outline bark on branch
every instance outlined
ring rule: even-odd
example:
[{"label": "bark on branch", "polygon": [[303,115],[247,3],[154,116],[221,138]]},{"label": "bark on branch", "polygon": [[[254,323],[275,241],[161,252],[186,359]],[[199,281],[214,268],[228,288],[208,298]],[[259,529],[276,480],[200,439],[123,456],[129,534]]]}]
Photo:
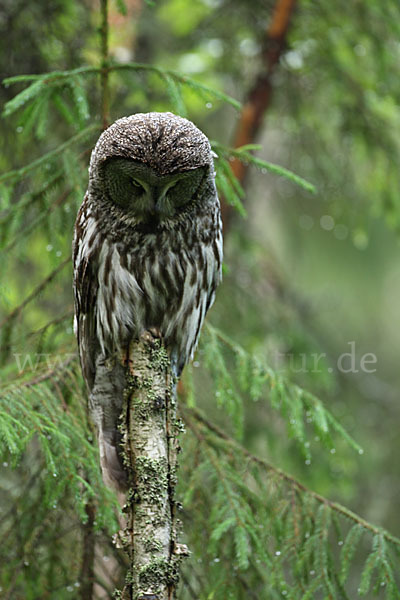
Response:
[{"label": "bark on branch", "polygon": [[121,425],[124,458],[130,479],[130,486],[126,506],[127,524],[122,536],[122,541],[129,558],[130,566],[124,589],[119,597],[125,600],[169,600],[173,598],[179,577],[179,568],[182,557],[188,554],[187,547],[177,542],[177,525],[175,493],[178,445],[177,436],[182,427],[176,416],[175,382],[171,372],[169,357],[160,340],[147,331],[137,340],[130,344],[126,369],[125,410]]}]

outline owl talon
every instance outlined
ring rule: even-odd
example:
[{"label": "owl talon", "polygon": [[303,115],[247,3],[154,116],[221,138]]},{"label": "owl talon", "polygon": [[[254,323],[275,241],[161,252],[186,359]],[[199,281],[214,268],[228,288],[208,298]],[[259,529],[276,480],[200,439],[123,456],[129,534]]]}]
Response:
[{"label": "owl talon", "polygon": [[162,340],[162,335],[160,329],[156,327],[151,327],[146,330],[143,331],[140,336],[140,339],[144,342],[148,344],[152,344],[156,341],[158,340]]},{"label": "owl talon", "polygon": [[152,327],[148,330],[153,337],[153,338],[158,339],[162,339],[162,334],[160,329],[156,327]]}]

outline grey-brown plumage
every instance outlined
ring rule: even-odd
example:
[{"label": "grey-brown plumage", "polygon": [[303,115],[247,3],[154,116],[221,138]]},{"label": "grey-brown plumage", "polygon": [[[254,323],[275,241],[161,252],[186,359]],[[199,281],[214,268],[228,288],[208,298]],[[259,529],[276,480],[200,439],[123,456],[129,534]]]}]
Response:
[{"label": "grey-brown plumage", "polygon": [[99,433],[100,456],[105,482],[120,488],[125,487],[125,474],[118,454],[119,444],[118,421],[122,406],[122,392],[125,382],[121,357],[131,339],[136,338],[145,330],[154,329],[160,332],[177,377],[194,352],[203,320],[214,299],[216,288],[221,278],[222,240],[220,209],[215,187],[212,153],[207,137],[189,121],[169,113],[134,114],[118,120],[101,135],[92,153],[89,172],[89,186],[76,221],[74,243],[74,283],[76,326],[82,370],[88,387],[90,408]]}]

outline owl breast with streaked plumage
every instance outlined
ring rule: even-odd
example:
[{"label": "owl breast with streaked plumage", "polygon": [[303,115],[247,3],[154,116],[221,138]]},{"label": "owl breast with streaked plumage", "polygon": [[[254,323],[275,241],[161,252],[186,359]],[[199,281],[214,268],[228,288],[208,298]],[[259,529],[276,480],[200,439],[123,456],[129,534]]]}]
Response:
[{"label": "owl breast with streaked plumage", "polygon": [[219,221],[219,210],[203,215],[201,222],[181,219],[173,230],[160,226],[153,232],[146,226],[123,226],[120,237],[113,229],[107,233],[96,208],[87,199],[82,207],[78,222],[81,233],[77,248],[76,263],[85,265],[88,260],[97,279],[97,291],[94,309],[95,329],[101,351],[108,354],[122,347],[146,329],[155,328],[159,330],[179,372],[190,358],[195,348],[204,316],[214,300],[215,291],[220,278],[222,243]]}]

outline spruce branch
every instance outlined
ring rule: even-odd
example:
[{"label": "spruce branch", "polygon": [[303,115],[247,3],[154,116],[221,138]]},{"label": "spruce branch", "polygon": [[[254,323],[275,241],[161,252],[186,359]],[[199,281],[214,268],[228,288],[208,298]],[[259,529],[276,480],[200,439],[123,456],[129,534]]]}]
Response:
[{"label": "spruce branch", "polygon": [[[6,85],[33,81],[30,87],[26,88],[6,104],[4,116],[9,116],[41,92],[40,88],[46,86],[58,86],[76,78],[94,75],[107,76],[103,83],[108,83],[108,76],[110,72],[128,71],[133,72],[144,72],[157,74],[169,89],[172,82],[173,86],[181,85],[192,89],[206,99],[213,98],[229,104],[239,111],[241,107],[241,103],[233,97],[194,79],[176,70],[163,68],[156,65],[136,62],[116,63],[111,62],[108,51],[108,42],[102,46],[102,62],[100,67],[89,66],[60,72],[54,71],[47,73],[31,75],[22,75],[8,78],[2,81]],[[104,30],[104,12],[102,18],[102,26],[100,32],[103,45],[104,35],[108,35],[108,28]],[[173,92],[175,96],[178,92],[176,88]]]},{"label": "spruce branch", "polygon": [[170,69],[166,69],[151,64],[131,62],[120,64],[111,64],[108,70],[117,72],[120,71],[129,71],[138,72],[142,71],[156,73],[169,87],[172,81],[176,84],[182,85],[192,89],[200,94],[207,99],[212,97],[231,105],[237,110],[240,110],[241,106],[240,102],[219,90],[212,88],[177,71]]},{"label": "spruce branch", "polygon": [[[21,83],[40,80],[44,84],[48,85],[57,82],[82,75],[89,75],[98,74],[99,67],[85,66],[74,69],[62,71],[52,71],[48,73],[40,74],[27,74],[12,76],[4,79],[3,84],[7,86],[16,83]],[[13,101],[19,96],[17,95],[11,100]]]},{"label": "spruce branch", "polygon": [[[193,419],[202,426],[203,431],[207,430],[212,434],[223,440],[233,449],[239,452],[248,459],[259,466],[266,471],[272,473],[285,483],[289,484],[290,488],[306,494],[313,498],[320,504],[326,506],[343,517],[353,522],[358,526],[372,534],[377,536],[381,536],[388,542],[400,549],[400,539],[383,529],[375,525],[370,523],[349,509],[336,502],[332,501],[317,493],[307,487],[292,476],[263,459],[254,455],[226,433],[219,427],[206,418],[198,409],[181,406],[181,411],[183,415],[184,421],[190,430],[194,430]],[[203,435],[199,440],[202,441],[213,442],[212,438]]]},{"label": "spruce branch", "polygon": [[41,211],[36,218],[29,222],[18,231],[15,236],[4,249],[4,252],[9,252],[22,240],[26,240],[29,235],[36,229],[39,224],[46,220],[53,211],[63,205],[68,199],[72,191],[71,187],[63,191],[46,209]]},{"label": "spruce branch", "polygon": [[0,324],[0,329],[4,327],[8,322],[13,321],[17,318],[28,304],[37,297],[58,274],[66,265],[70,263],[72,257],[67,257],[28,295],[22,303],[12,310],[12,312],[7,315]]},{"label": "spruce branch", "polygon": [[77,354],[72,354],[60,364],[57,367],[49,369],[40,375],[32,379],[22,383],[22,387],[33,387],[48,380],[52,380],[56,378],[62,377],[63,371],[73,363],[77,358]]},{"label": "spruce branch", "polygon": [[[326,408],[318,397],[294,383],[271,367],[267,362],[249,353],[241,346],[222,331],[206,323],[204,330],[207,335],[202,338],[208,341],[204,345],[204,361],[214,379],[218,392],[218,404],[227,410],[240,437],[243,419],[243,402],[242,393],[248,394],[255,402],[263,397],[267,388],[270,403],[273,409],[278,411],[285,419],[289,435],[296,441],[305,460],[311,460],[310,442],[307,441],[308,423],[312,426],[322,445],[329,449],[333,447],[332,433],[336,433],[359,454],[363,454],[363,450]],[[232,354],[237,366],[233,372],[225,358]]]},{"label": "spruce branch", "polygon": [[43,198],[46,194],[50,192],[62,182],[64,175],[62,170],[60,169],[50,176],[39,190],[22,195],[21,197],[17,199],[0,213],[0,224],[4,224],[13,217],[16,212],[23,209],[28,206],[30,207]]},{"label": "spruce branch", "polygon": [[[13,340],[13,343],[17,344],[20,342],[25,342],[30,339],[40,336],[44,334],[52,327],[56,327],[68,320],[72,321],[74,311],[70,310],[61,316],[54,318],[38,329],[25,334]],[[12,345],[10,342],[8,345],[3,347],[3,351],[7,351],[7,352],[11,349]]]},{"label": "spruce branch", "polygon": [[25,166],[8,172],[0,176],[0,183],[7,180],[19,180],[26,176],[26,175],[44,165],[60,155],[72,146],[88,137],[93,133],[99,131],[100,127],[98,124],[92,124],[75,135],[65,142],[61,144],[55,149],[43,155],[39,158]]},{"label": "spruce branch", "polygon": [[[257,167],[263,172],[268,171],[276,175],[281,176],[292,182],[311,193],[316,193],[316,189],[314,185],[295,173],[281,166],[259,158],[252,155],[251,152],[255,150],[260,150],[262,146],[255,144],[248,144],[244,146],[233,148],[226,147],[219,143],[214,141],[211,145],[218,155],[228,161],[237,160],[245,166],[251,165]],[[231,170],[231,175],[237,186],[240,186],[239,190],[244,190],[240,185],[240,180],[233,174],[233,166]]]}]

